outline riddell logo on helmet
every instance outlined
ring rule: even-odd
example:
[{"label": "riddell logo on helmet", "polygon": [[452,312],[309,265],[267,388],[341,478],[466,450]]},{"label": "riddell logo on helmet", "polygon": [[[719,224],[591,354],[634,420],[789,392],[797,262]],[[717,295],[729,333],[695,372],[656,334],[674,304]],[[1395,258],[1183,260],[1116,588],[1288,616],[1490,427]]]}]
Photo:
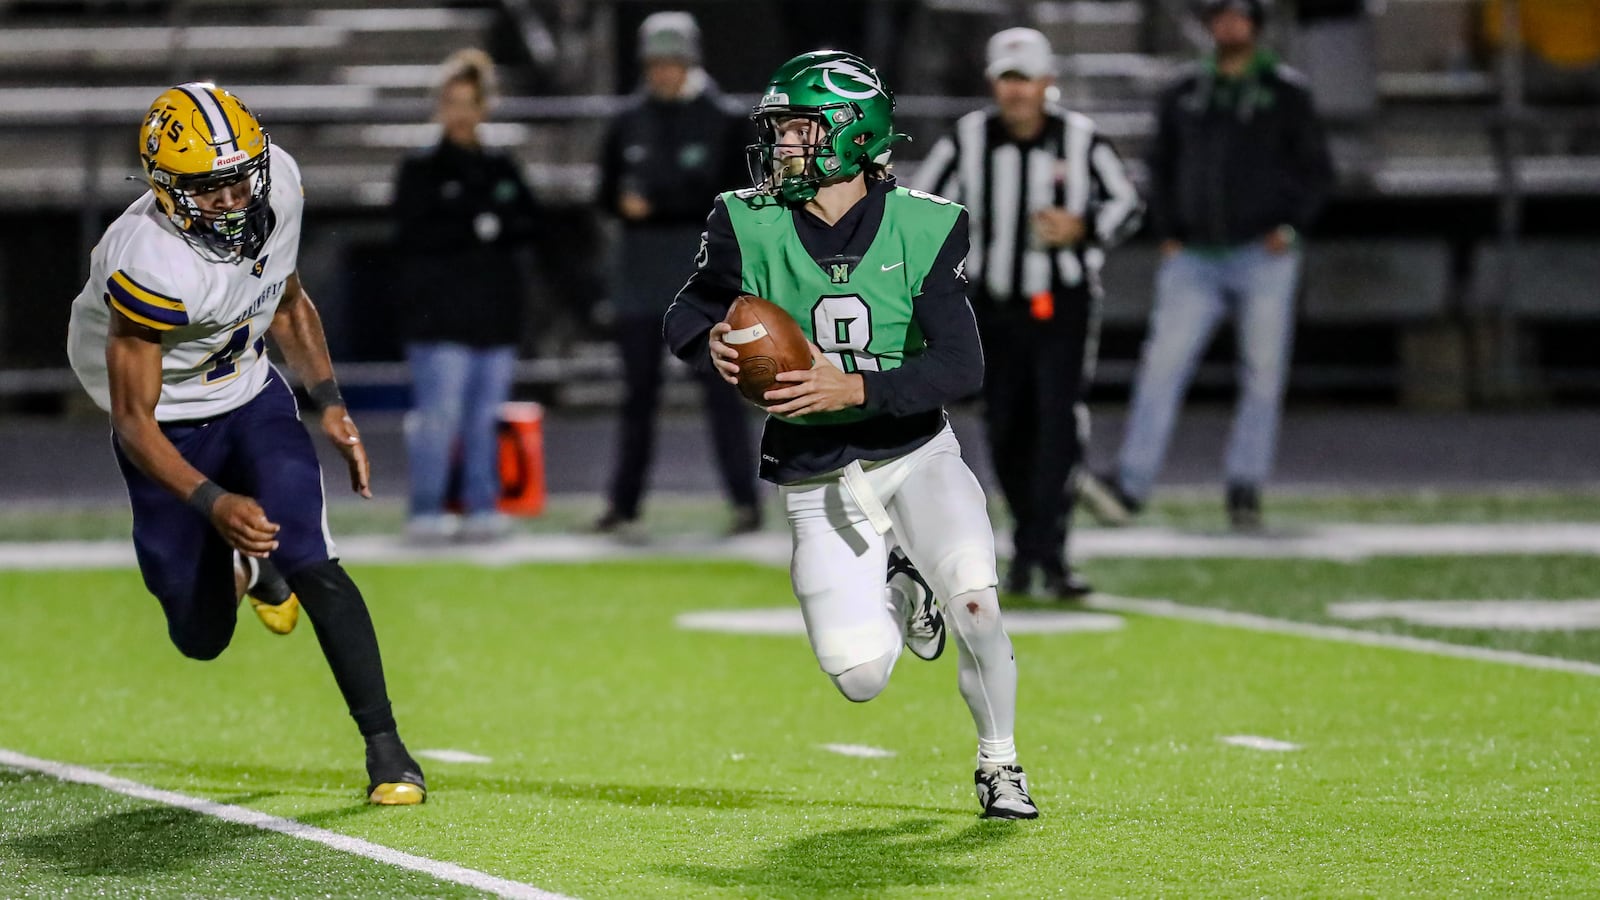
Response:
[{"label": "riddell logo on helmet", "polygon": [[213,170],[223,168],[245,162],[249,160],[249,154],[243,150],[239,152],[222,157],[215,160],[212,166]]}]

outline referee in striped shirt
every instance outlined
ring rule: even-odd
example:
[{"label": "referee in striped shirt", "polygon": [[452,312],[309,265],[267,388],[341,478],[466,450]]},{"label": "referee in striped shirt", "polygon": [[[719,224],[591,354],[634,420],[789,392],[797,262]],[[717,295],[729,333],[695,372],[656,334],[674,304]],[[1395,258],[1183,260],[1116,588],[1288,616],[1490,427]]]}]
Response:
[{"label": "referee in striped shirt", "polygon": [[1054,56],[1045,35],[1031,28],[1011,28],[994,35],[988,44],[987,69],[996,105],[966,115],[937,143],[917,173],[919,188],[964,203],[971,217],[972,243],[966,267],[986,358],[985,394],[986,420],[995,471],[1014,520],[1014,558],[1002,588],[1009,593],[1031,594],[1038,575],[1043,594],[1063,599],[1081,596],[1092,590],[1066,563],[1067,530],[1075,491],[1067,489],[1084,457],[1088,426],[1085,402],[1096,354],[1100,269],[1105,250],[1137,229],[1144,206],[1115,151],[1086,116],[1054,106]]}]

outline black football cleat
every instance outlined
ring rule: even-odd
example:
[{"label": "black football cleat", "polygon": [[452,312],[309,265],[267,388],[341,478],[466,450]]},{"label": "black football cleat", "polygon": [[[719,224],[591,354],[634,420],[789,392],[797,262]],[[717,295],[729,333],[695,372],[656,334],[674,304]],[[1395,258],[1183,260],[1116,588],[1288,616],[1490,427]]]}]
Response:
[{"label": "black football cleat", "polygon": [[905,620],[905,645],[915,655],[924,660],[935,660],[942,654],[947,638],[946,625],[931,588],[906,556],[898,550],[892,550],[888,557],[887,580],[891,582],[898,576],[908,583],[912,598]]},{"label": "black football cleat", "polygon": [[396,732],[391,731],[369,736],[366,740],[366,764],[370,782],[367,791],[368,803],[375,805],[414,805],[426,802],[427,790],[421,768],[410,755]]}]

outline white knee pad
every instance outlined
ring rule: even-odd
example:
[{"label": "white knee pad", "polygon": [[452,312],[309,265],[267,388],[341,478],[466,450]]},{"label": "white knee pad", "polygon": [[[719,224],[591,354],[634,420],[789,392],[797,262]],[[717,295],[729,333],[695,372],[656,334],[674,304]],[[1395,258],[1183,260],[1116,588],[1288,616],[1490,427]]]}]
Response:
[{"label": "white knee pad", "polygon": [[808,632],[813,651],[821,669],[830,676],[836,676],[888,655],[896,655],[904,639],[885,609],[881,609],[865,621],[838,624],[819,622],[810,625]]},{"label": "white knee pad", "polygon": [[841,673],[830,676],[838,689],[845,697],[853,702],[866,702],[877,696],[887,686],[898,652],[892,652],[853,667]]},{"label": "white knee pad", "polygon": [[935,594],[942,602],[961,595],[998,586],[998,578],[992,546],[976,544],[966,544],[943,556],[931,573],[926,573]]}]

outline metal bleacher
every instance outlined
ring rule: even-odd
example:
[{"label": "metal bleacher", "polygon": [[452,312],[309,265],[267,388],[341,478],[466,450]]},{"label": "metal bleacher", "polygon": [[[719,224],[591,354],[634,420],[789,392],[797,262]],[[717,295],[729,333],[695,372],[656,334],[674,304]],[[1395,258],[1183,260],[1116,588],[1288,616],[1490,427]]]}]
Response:
[{"label": "metal bleacher", "polygon": [[[589,205],[596,182],[594,160],[604,117],[617,107],[615,24],[632,2],[432,2],[419,0],[0,0],[0,210],[51,209],[79,215],[86,248],[108,216],[142,189],[125,178],[136,169],[132,130],[138,114],[163,87],[184,79],[213,79],[236,90],[298,159],[320,210],[340,212],[354,224],[311,247],[306,265],[335,268],[337,248],[388,203],[394,169],[403,152],[434,140],[429,95],[440,59],[459,46],[491,47],[508,87],[484,136],[523,159],[535,190],[552,206],[573,209]],[[1506,160],[1497,79],[1471,53],[1468,37],[1480,0],[1387,0],[1352,31],[1318,40],[1282,16],[1269,35],[1290,62],[1304,65],[1327,109],[1340,178],[1339,203],[1377,217],[1369,226],[1337,224],[1310,246],[1303,309],[1307,323],[1387,322],[1402,330],[1506,303],[1524,315],[1600,321],[1593,269],[1570,259],[1593,257],[1585,238],[1529,239],[1529,259],[1517,268],[1529,282],[1514,295],[1495,293],[1496,274],[1515,249],[1482,234],[1470,254],[1484,277],[1463,286],[1457,238],[1415,227],[1403,234],[1386,233],[1385,209],[1423,202],[1501,203],[1510,183],[1519,198],[1600,196],[1600,156],[1555,151]],[[1199,32],[1187,18],[1185,0],[1058,0],[1023,4],[983,0],[932,0],[918,5],[905,33],[902,71],[912,84],[937,84],[953,58],[971,59],[991,30],[1026,20],[1048,33],[1059,56],[1063,104],[1089,112],[1141,177],[1154,93],[1197,53]],[[1139,242],[1112,254],[1107,273],[1107,327],[1138,330],[1147,311],[1155,248]],[[907,175],[947,122],[984,99],[902,92],[900,112],[918,139],[896,164]],[[556,34],[560,79],[534,65],[541,52],[521,34]],[[743,0],[700,0],[683,4],[713,24],[713,14],[759,4]],[[708,28],[706,50],[712,69],[731,47]],[[1600,134],[1600,123],[1580,115],[1564,126]],[[0,340],[0,395],[6,391],[7,347]],[[735,34],[736,39],[759,45],[763,36]]]}]

